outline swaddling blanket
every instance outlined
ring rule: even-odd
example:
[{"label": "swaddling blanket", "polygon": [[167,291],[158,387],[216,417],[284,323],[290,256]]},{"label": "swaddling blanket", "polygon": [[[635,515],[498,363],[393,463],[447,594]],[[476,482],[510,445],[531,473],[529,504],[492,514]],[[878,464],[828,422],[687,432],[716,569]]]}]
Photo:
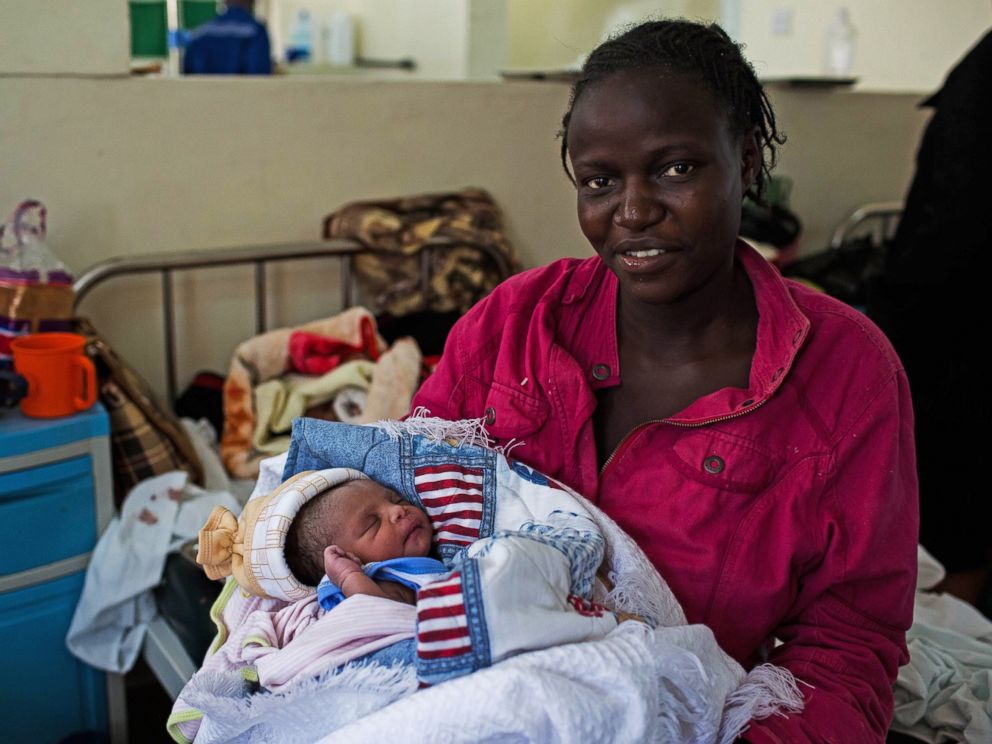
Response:
[{"label": "swaddling blanket", "polygon": [[[372,679],[367,668],[325,672],[321,677],[285,686],[277,696],[265,693],[232,702],[216,680],[198,674],[183,692],[171,721],[182,738],[194,738],[198,716],[208,720],[212,740],[261,740],[279,730],[278,741],[307,741],[340,728],[341,741],[379,741],[402,729],[411,741],[473,741],[490,736],[517,735],[523,740],[672,741],[729,742],[754,718],[801,707],[801,698],[789,673],[762,665],[749,674],[719,649],[707,627],[688,625],[674,596],[637,546],[608,517],[569,490],[501,454],[470,443],[452,446],[440,437],[460,434],[471,441],[473,428],[415,419],[399,424],[359,427],[308,420],[297,421],[282,478],[303,470],[336,467],[355,467],[427,510],[433,520],[437,551],[453,573],[418,596],[417,674],[423,682],[450,681],[393,703],[412,692],[412,671],[397,668]],[[234,593],[222,615],[227,628],[274,602]],[[593,596],[595,570],[604,551],[613,588],[608,597]],[[617,621],[603,606],[643,616],[659,627]],[[305,736],[275,721],[306,720]],[[364,694],[358,707],[343,706],[347,694]],[[341,607],[325,616],[330,622]]]},{"label": "swaddling blanket", "polygon": [[433,684],[487,667],[523,651],[601,638],[617,626],[617,617],[593,598],[596,573],[604,557],[605,541],[578,494],[487,447],[470,444],[456,446],[413,433],[433,425],[441,432],[451,431],[451,422],[426,423],[424,419],[366,427],[298,418],[283,475],[284,480],[301,471],[340,467],[356,468],[426,511],[434,529],[434,549],[451,572],[444,579],[418,588],[416,673],[421,684]]}]

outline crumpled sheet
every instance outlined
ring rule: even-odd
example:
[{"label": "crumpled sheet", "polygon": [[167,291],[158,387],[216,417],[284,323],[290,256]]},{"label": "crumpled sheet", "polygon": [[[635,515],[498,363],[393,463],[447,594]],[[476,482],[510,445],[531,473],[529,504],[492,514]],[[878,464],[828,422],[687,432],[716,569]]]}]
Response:
[{"label": "crumpled sheet", "polygon": [[122,506],[120,515],[114,517],[95,548],[87,570],[83,591],[72,620],[66,640],[70,652],[88,664],[108,672],[125,673],[132,668],[141,649],[148,625],[158,613],[152,591],[161,579],[167,555],[195,536],[211,510],[218,504],[234,510],[241,508],[231,493],[208,491],[187,483],[187,473],[174,471],[141,482],[130,491]]},{"label": "crumpled sheet", "polygon": [[891,729],[934,744],[947,741],[992,742],[992,623],[972,606],[950,595],[925,592],[943,579],[943,567],[920,545],[918,553],[920,567],[913,624],[906,636],[911,658],[909,664],[900,669],[895,686],[895,711]]}]

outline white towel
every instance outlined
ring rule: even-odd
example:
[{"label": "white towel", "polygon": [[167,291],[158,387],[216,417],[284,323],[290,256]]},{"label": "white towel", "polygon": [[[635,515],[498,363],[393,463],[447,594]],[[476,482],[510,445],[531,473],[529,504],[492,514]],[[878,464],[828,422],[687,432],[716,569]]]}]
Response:
[{"label": "white towel", "polygon": [[148,624],[157,614],[152,590],[161,580],[167,555],[195,536],[214,506],[220,504],[236,511],[241,508],[231,493],[211,492],[187,484],[187,475],[179,470],[143,481],[133,488],[124,501],[120,515],[114,518],[98,542],[88,567],[82,595],[76,609],[66,640],[70,652],[90,665],[110,672],[125,673],[131,669],[140,651]]}]

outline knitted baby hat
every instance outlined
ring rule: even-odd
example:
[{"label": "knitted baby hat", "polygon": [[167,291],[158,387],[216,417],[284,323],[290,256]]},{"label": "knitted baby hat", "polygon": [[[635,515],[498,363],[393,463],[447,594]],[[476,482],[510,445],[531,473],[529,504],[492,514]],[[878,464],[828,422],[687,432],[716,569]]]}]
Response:
[{"label": "knitted baby hat", "polygon": [[294,601],[313,595],[316,588],[301,583],[291,572],[285,557],[285,544],[290,524],[304,504],[323,492],[353,480],[369,478],[364,474],[351,468],[333,468],[319,471],[306,471],[291,477],[270,494],[249,500],[239,518],[222,506],[215,507],[199,534],[198,561],[210,579],[219,579],[233,574],[239,585],[248,593],[267,598]]}]

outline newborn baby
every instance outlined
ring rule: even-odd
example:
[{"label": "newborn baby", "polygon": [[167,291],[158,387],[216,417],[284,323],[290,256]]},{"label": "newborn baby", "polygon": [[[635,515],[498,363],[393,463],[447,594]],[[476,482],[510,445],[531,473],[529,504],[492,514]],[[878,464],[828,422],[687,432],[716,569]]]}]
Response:
[{"label": "newborn baby", "polygon": [[200,531],[197,561],[212,580],[233,574],[242,589],[249,594],[291,602],[313,596],[318,583],[320,606],[329,609],[346,597],[361,593],[415,604],[416,588],[448,572],[442,563],[427,557],[433,544],[432,522],[424,511],[355,469],[343,468],[303,472],[283,483],[272,493],[249,501],[238,518],[226,508],[216,507]]},{"label": "newborn baby", "polygon": [[373,580],[362,571],[363,564],[407,557],[427,557],[432,545],[433,531],[428,515],[396,493],[371,479],[355,479],[325,491],[303,505],[290,525],[286,540],[285,556],[290,570],[303,583],[316,586],[324,574],[347,597],[357,594],[374,595],[415,605],[416,592],[410,587],[388,580]]}]

